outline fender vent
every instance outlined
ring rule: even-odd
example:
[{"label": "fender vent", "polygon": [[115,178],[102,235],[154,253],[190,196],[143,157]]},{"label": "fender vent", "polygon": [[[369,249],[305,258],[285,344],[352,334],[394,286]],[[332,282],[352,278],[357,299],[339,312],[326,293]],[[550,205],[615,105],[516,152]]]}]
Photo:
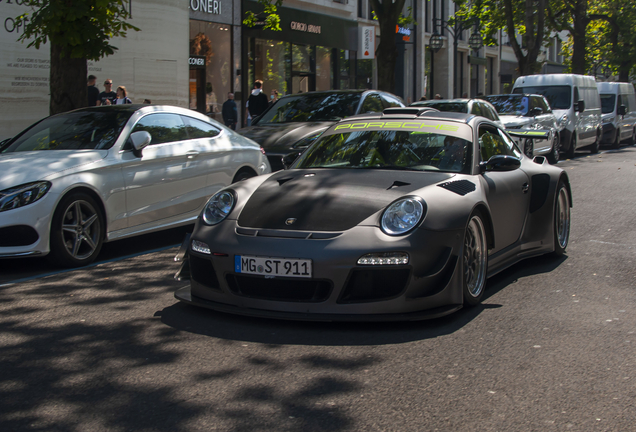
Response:
[{"label": "fender vent", "polygon": [[438,186],[446,189],[459,195],[463,196],[467,194],[476,190],[475,184],[467,180],[457,180],[455,181],[451,181],[439,184]]}]

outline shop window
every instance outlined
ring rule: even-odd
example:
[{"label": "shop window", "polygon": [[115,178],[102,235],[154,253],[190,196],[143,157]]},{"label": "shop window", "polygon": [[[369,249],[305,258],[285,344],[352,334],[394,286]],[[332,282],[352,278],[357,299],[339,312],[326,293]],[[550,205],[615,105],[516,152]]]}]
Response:
[{"label": "shop window", "polygon": [[323,91],[333,89],[333,71],[331,58],[332,50],[329,48],[317,46],[316,49],[316,91]]},{"label": "shop window", "polygon": [[277,90],[279,97],[289,93],[288,83],[291,73],[290,54],[290,44],[285,42],[260,39],[255,39],[255,48],[254,67],[253,71],[255,79],[263,81],[263,90],[268,96],[272,90]]},{"label": "shop window", "polygon": [[222,121],[221,116],[222,103],[226,100],[227,93],[231,91],[232,69],[231,59],[232,35],[231,26],[195,20],[190,20],[190,56],[203,59],[204,65],[190,66],[190,93],[189,108],[207,113],[217,120]]}]

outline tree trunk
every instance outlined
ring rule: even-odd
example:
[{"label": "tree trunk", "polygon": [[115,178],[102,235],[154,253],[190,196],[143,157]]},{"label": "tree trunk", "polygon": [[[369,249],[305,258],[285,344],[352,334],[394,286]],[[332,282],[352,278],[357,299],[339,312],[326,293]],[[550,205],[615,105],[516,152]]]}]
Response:
[{"label": "tree trunk", "polygon": [[380,41],[377,51],[377,62],[378,78],[377,89],[395,93],[395,69],[397,57],[397,50],[395,37],[398,20],[404,6],[405,0],[383,0],[381,4],[378,0],[373,0],[373,7],[379,22],[380,30]]},{"label": "tree trunk", "polygon": [[587,72],[586,60],[585,56],[586,52],[586,29],[589,22],[589,18],[587,12],[587,0],[578,0],[575,5],[575,11],[573,15],[573,31],[571,35],[573,43],[571,65],[572,73],[577,74],[585,75]]},{"label": "tree trunk", "polygon": [[87,58],[72,58],[61,55],[62,47],[51,43],[50,78],[50,115],[56,114],[87,106]]}]

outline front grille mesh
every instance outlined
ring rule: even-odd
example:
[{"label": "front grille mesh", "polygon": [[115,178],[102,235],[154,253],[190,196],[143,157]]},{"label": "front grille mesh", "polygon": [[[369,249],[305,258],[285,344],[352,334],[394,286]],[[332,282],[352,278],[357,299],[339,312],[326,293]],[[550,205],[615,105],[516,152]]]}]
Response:
[{"label": "front grille mesh", "polygon": [[259,276],[250,276],[234,274],[227,274],[226,280],[231,291],[235,294],[241,296],[260,299],[278,301],[301,302],[321,302],[327,300],[332,290],[333,285],[331,281],[325,280],[281,278],[273,279],[266,278]]}]

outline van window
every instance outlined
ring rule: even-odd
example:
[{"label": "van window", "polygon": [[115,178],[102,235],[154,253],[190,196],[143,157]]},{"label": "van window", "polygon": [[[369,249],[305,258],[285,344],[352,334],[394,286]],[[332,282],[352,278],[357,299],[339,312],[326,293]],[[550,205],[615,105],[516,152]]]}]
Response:
[{"label": "van window", "polygon": [[616,96],[615,94],[600,94],[602,113],[604,114],[611,113],[614,111]]},{"label": "van window", "polygon": [[514,90],[515,93],[537,94],[543,95],[548,101],[552,109],[568,109],[572,106],[571,90],[571,86],[528,86],[524,87],[519,87]]}]

